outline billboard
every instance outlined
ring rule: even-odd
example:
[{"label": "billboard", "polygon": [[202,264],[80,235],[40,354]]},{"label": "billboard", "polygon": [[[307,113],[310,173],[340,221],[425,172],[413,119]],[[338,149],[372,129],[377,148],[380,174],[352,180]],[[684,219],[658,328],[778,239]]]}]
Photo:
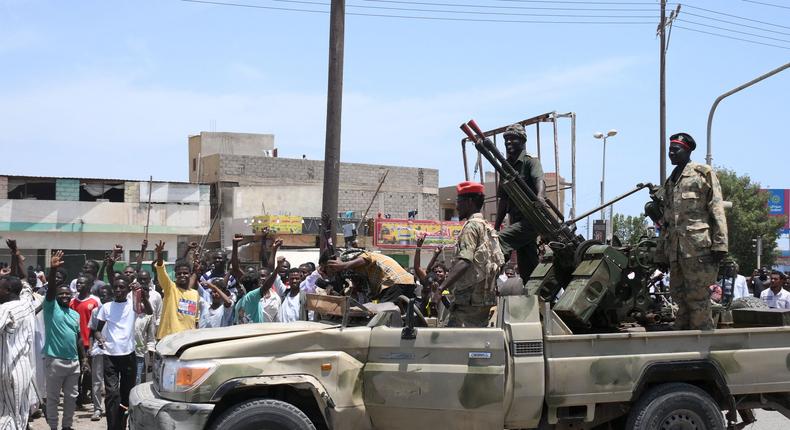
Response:
[{"label": "billboard", "polygon": [[303,218],[300,216],[274,215],[264,215],[260,216],[256,216],[250,221],[252,230],[254,233],[261,232],[264,228],[268,228],[271,231],[282,234],[302,234]]},{"label": "billboard", "polygon": [[781,234],[788,234],[790,231],[790,189],[767,189],[763,191],[768,192],[768,212],[769,216],[781,216],[786,217],[785,225],[781,230]]},{"label": "billboard", "polygon": [[418,234],[427,234],[423,246],[427,248],[443,245],[454,245],[463,226],[464,222],[451,221],[411,220],[376,218],[374,233],[374,246],[381,248],[415,248]]}]

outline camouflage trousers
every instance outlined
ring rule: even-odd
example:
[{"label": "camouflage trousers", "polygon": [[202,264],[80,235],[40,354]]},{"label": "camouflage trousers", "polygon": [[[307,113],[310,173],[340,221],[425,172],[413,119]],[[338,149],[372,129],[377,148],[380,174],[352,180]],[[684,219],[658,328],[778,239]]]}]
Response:
[{"label": "camouflage trousers", "polygon": [[514,249],[517,253],[517,261],[519,273],[522,280],[526,283],[530,275],[539,262],[536,232],[529,226],[525,220],[521,220],[506,227],[499,233],[500,247],[507,260]]},{"label": "camouflage trousers", "polygon": [[686,330],[710,330],[714,328],[711,314],[709,286],[716,282],[718,267],[709,255],[698,257],[682,258],[670,264],[670,291],[673,301],[678,307],[675,323],[675,329]]},{"label": "camouflage trousers", "polygon": [[447,323],[447,327],[484,328],[488,326],[490,306],[461,306],[454,304],[450,310],[449,319]]}]

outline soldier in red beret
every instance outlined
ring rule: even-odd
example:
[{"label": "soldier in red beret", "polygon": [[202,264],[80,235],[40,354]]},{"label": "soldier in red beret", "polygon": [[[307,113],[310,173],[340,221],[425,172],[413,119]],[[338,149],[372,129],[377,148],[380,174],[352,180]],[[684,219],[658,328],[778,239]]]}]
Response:
[{"label": "soldier in red beret", "polygon": [[457,207],[459,218],[466,221],[458,238],[454,258],[455,262],[439,290],[448,289],[454,297],[448,323],[448,327],[487,327],[490,306],[495,305],[495,290],[497,277],[504,260],[500,247],[497,233],[485,220],[480,212],[484,202],[484,186],[478,183],[466,181],[457,185]]}]

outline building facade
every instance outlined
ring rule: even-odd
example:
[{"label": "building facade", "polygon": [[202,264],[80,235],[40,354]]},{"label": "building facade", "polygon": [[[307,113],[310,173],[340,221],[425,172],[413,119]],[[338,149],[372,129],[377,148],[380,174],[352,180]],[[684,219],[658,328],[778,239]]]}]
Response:
[{"label": "building facade", "polygon": [[[153,182],[150,191],[151,202],[149,211],[149,182],[117,179],[61,178],[12,176],[0,176],[0,239],[15,239],[26,258],[25,266],[47,266],[52,250],[65,250],[67,271],[74,276],[86,259],[102,260],[106,251],[118,243],[124,247],[123,261],[135,260],[148,226],[149,248],[143,260],[150,261],[153,257],[153,244],[160,240],[165,242],[169,261],[174,260],[180,245],[208,233],[210,220],[209,187],[204,185],[168,182]],[[3,246],[0,250],[0,261],[10,262],[9,250]]]},{"label": "building facade", "polygon": [[[308,218],[320,218],[322,205],[324,164],[323,160],[294,159],[277,157],[277,149],[266,134],[256,140],[248,134],[239,134],[238,140],[245,142],[244,153],[239,149],[241,145],[235,142],[235,133],[222,133],[224,145],[217,145],[214,136],[203,132],[190,138],[190,177],[212,185],[212,214],[220,213],[221,227],[219,232],[212,232],[211,242],[227,248],[233,233],[251,233],[245,227],[253,217],[264,215],[290,215]],[[369,207],[367,218],[374,218],[379,215],[406,219],[411,211],[417,219],[439,219],[438,170],[434,169],[352,163],[341,163],[338,203],[339,217],[359,222]],[[376,191],[385,173],[386,177],[378,193]],[[210,137],[208,147],[204,147],[206,136]],[[257,148],[249,142],[257,142]],[[193,157],[200,153],[199,160]]]}]

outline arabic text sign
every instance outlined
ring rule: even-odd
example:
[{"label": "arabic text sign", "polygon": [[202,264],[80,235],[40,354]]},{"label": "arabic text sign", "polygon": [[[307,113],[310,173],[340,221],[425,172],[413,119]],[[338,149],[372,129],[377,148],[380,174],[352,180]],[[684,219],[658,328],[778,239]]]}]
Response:
[{"label": "arabic text sign", "polygon": [[451,221],[441,221],[390,219],[377,218],[375,225],[374,245],[381,248],[415,248],[418,235],[427,234],[423,247],[435,247],[441,245],[454,245],[463,226],[463,222]]}]

